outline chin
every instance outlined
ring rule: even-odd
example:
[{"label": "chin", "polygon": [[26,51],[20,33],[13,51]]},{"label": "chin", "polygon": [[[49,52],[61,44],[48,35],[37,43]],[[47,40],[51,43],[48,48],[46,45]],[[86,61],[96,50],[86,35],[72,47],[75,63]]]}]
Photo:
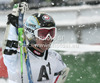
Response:
[{"label": "chin", "polygon": [[44,50],[44,51],[49,49],[51,47],[45,47],[41,49]]}]

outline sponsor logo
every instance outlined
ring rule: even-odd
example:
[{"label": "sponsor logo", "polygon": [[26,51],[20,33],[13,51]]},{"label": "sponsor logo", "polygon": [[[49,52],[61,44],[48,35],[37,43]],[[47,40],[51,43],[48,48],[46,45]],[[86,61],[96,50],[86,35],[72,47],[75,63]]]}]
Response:
[{"label": "sponsor logo", "polygon": [[42,54],[38,52],[39,51],[34,50],[33,52],[38,55]]},{"label": "sponsor logo", "polygon": [[50,20],[50,17],[48,15],[44,15],[42,18],[44,19],[42,20],[48,20],[46,21]]},{"label": "sponsor logo", "polygon": [[35,27],[37,26],[33,24],[29,24],[30,27]]}]

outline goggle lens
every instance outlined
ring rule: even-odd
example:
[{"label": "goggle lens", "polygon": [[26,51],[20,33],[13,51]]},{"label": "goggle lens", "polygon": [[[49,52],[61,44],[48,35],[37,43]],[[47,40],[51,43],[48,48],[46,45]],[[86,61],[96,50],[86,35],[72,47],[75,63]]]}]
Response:
[{"label": "goggle lens", "polygon": [[45,39],[48,35],[49,34],[53,40],[54,36],[55,38],[55,28],[48,29],[44,29],[40,28],[42,29],[38,29],[38,37],[42,39]]}]

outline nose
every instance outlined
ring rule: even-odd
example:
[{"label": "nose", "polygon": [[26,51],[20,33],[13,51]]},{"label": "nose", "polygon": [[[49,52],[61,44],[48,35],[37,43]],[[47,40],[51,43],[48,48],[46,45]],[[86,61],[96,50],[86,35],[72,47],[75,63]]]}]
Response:
[{"label": "nose", "polygon": [[51,42],[52,40],[50,36],[50,34],[46,39],[45,41],[47,42]]}]

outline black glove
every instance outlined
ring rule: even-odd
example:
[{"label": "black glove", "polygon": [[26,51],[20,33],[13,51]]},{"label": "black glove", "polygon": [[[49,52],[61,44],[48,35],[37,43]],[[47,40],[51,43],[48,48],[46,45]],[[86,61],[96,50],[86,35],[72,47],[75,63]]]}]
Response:
[{"label": "black glove", "polygon": [[14,6],[11,14],[8,15],[8,23],[7,21],[8,25],[10,23],[17,28],[18,26],[18,22],[19,10],[20,9],[22,14],[25,14],[23,13],[29,9],[28,6],[29,5],[25,2],[21,2],[19,7],[19,4],[14,4]]},{"label": "black glove", "polygon": [[17,28],[18,26],[18,16],[15,16],[11,14],[8,15],[8,20],[7,24],[11,24],[10,23]]}]

